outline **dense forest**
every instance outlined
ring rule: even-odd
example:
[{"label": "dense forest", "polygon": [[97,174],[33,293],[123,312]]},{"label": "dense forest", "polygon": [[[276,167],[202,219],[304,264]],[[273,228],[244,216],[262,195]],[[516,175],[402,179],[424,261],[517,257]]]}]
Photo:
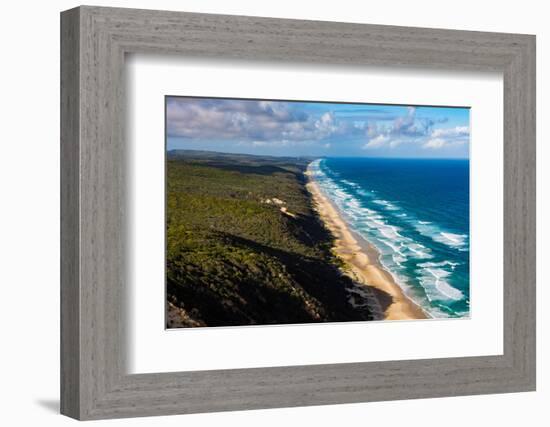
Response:
[{"label": "dense forest", "polygon": [[301,323],[371,319],[368,309],[350,305],[349,292],[353,284],[347,276],[341,274],[339,260],[331,253],[332,235],[322,224],[313,208],[310,196],[305,187],[308,159],[272,157],[176,150],[168,152],[166,175],[166,254],[167,328],[182,327]]}]

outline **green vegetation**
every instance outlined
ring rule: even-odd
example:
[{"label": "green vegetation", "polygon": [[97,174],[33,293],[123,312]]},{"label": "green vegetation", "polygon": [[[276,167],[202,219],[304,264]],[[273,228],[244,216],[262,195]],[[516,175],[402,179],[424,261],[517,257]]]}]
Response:
[{"label": "green vegetation", "polygon": [[331,253],[332,237],[322,224],[312,208],[304,174],[308,161],[292,158],[264,157],[177,150],[169,152],[167,163],[167,267],[168,327],[300,323],[370,319],[365,308],[354,308],[349,304],[347,290],[353,283],[338,270],[339,260]]}]

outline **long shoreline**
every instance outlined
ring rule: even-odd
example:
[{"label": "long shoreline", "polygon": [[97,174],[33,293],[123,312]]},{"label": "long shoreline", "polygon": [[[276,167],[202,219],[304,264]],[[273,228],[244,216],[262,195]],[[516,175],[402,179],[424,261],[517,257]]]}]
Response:
[{"label": "long shoreline", "polygon": [[313,199],[316,211],[327,228],[331,231],[335,240],[333,250],[336,255],[343,260],[347,268],[342,271],[357,283],[369,290],[376,289],[378,303],[379,307],[383,307],[383,320],[400,320],[423,319],[430,318],[419,305],[406,296],[403,290],[395,281],[392,275],[379,263],[379,253],[369,242],[352,232],[336,207],[322,192],[317,182],[313,178],[309,165],[305,174],[308,179],[306,187]]}]

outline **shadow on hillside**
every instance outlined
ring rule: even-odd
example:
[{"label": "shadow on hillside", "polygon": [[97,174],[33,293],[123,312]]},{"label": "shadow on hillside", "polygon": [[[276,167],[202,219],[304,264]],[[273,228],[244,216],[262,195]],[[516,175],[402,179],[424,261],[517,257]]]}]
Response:
[{"label": "shadow on hillside", "polygon": [[[347,276],[342,274],[337,266],[321,258],[310,257],[265,245],[242,237],[227,233],[219,233],[218,237],[227,251],[242,249],[260,255],[244,265],[236,264],[226,257],[212,258],[209,267],[194,265],[190,271],[189,264],[179,273],[171,275],[167,278],[167,300],[178,307],[185,309],[193,319],[198,320],[211,327],[220,326],[315,323],[322,322],[364,321],[376,318],[370,310],[366,300],[355,306],[350,303],[350,291],[358,285]],[[384,311],[391,302],[391,297],[381,291],[374,291]],[[299,294],[306,294],[315,301],[319,316],[312,314],[311,308]],[[276,285],[281,277],[283,286]]]},{"label": "shadow on hillside", "polygon": [[[264,253],[275,258],[285,266],[289,272],[306,292],[321,303],[330,315],[332,321],[359,320],[371,320],[371,313],[366,308],[354,308],[348,303],[347,289],[355,283],[349,277],[342,275],[338,267],[321,259],[309,257],[267,246],[254,241],[227,233],[221,233],[221,237],[227,245],[244,247],[249,248],[258,253]],[[384,291],[372,288],[384,312],[392,301],[392,297]]]},{"label": "shadow on hillside", "polygon": [[385,312],[390,305],[392,304],[393,300],[392,296],[386,292],[380,289],[376,288],[372,286],[369,286],[369,288],[373,293],[378,301],[380,305],[382,312]]}]

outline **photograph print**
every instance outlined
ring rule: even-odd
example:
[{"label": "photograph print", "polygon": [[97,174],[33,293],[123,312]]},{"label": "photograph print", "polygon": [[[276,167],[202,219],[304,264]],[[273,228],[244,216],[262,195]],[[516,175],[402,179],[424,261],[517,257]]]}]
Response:
[{"label": "photograph print", "polygon": [[470,255],[469,196],[470,108],[464,107],[374,104],[359,103],[165,96],[166,190],[166,268],[166,328],[175,328],[434,319],[468,318],[470,314]]}]

